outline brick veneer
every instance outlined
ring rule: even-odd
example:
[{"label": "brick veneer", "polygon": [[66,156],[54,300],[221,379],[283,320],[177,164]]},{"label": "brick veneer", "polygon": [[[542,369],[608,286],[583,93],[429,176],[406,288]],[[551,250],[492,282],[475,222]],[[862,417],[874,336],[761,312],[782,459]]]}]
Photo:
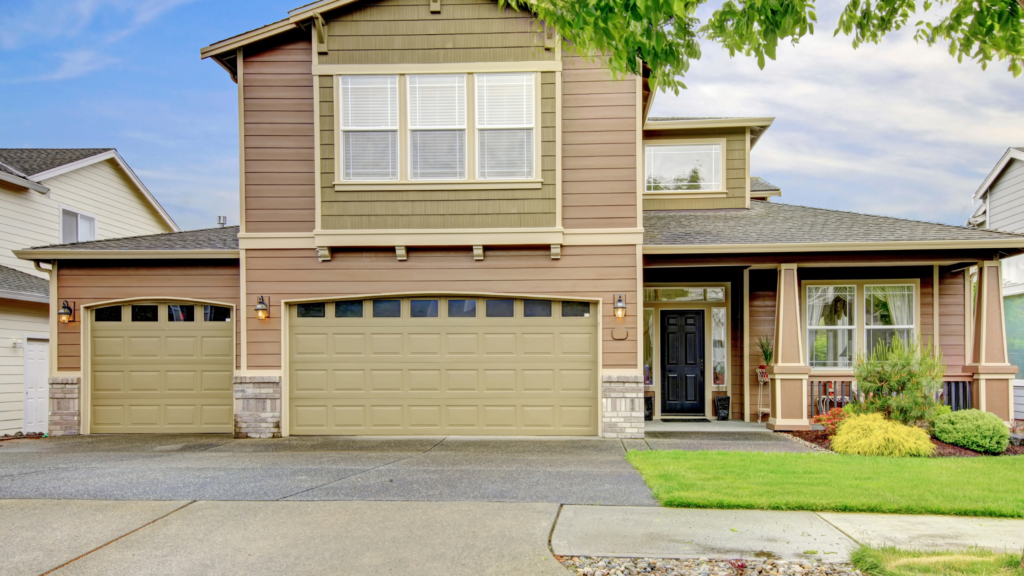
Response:
[{"label": "brick veneer", "polygon": [[49,389],[49,427],[48,434],[52,436],[73,435],[79,434],[81,418],[80,411],[80,385],[81,379],[77,377],[58,377],[48,379]]},{"label": "brick veneer", "polygon": [[234,438],[268,438],[281,437],[281,376],[234,376],[233,381],[234,403]]},{"label": "brick veneer", "polygon": [[644,388],[643,377],[639,375],[604,375],[602,379],[602,413],[601,436],[611,438],[644,438]]}]

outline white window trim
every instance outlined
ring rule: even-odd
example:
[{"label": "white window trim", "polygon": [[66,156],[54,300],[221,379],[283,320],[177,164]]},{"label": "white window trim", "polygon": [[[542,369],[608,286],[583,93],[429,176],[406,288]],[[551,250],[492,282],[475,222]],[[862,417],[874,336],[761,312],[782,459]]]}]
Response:
[{"label": "white window trim", "polygon": [[66,244],[80,241],[76,238],[75,240],[67,240],[64,238],[63,223],[63,215],[64,211],[76,213],[79,217],[84,216],[93,219],[94,225],[94,236],[93,240],[99,240],[99,227],[100,219],[94,214],[75,208],[61,204],[59,206],[58,229],[58,234],[61,244]]},{"label": "white window trim", "polygon": [[[864,329],[865,333],[864,346],[865,354],[868,350],[868,340],[867,335],[868,331],[875,329],[892,330],[910,330],[911,336],[911,340],[917,340],[918,327],[917,308],[918,292],[913,284],[864,284],[864,301],[861,303],[864,309]],[[876,287],[907,287],[911,289],[913,312],[915,323],[910,325],[869,325],[867,321],[868,320],[867,299],[869,289]]]},{"label": "white window trim", "polygon": [[[401,83],[405,84],[405,119],[411,118],[411,107],[412,103],[411,87],[407,77],[414,76],[463,76],[464,98],[464,126],[434,126],[427,128],[413,128],[408,120],[405,124],[407,155],[406,173],[410,181],[423,182],[464,182],[470,178],[470,167],[469,160],[470,148],[474,143],[469,137],[469,116],[471,111],[468,100],[471,96],[475,96],[475,90],[470,89],[468,74],[452,73],[448,74],[406,74],[404,83],[400,81],[400,95],[401,93]],[[412,155],[412,133],[418,131],[462,131],[464,135],[464,141],[465,145],[463,163],[465,174],[463,178],[456,179],[446,178],[412,178]],[[398,105],[401,107],[401,97]],[[400,125],[402,124],[400,115]]]},{"label": "white window trim", "polygon": [[[858,335],[858,328],[860,327],[859,316],[864,313],[857,310],[863,305],[858,301],[860,291],[857,284],[848,282],[812,284],[806,285],[804,289],[803,315],[804,319],[804,335],[808,366],[816,370],[851,370],[853,361],[855,363],[860,347],[860,339]],[[830,287],[837,288],[844,287],[853,288],[852,300],[855,307],[854,313],[851,317],[851,324],[846,326],[810,326],[809,321],[810,317],[808,312],[809,300],[809,292],[812,287]],[[811,330],[853,331],[851,358],[851,366],[847,367],[841,366],[817,366],[813,365],[810,334]]]},{"label": "white window trim", "polygon": [[[646,139],[644,143],[643,158],[643,194],[653,196],[685,196],[716,194],[721,196],[728,193],[727,173],[727,159],[728,147],[726,138],[665,138],[663,139]],[[653,147],[683,146],[690,145],[707,145],[709,144],[719,144],[721,148],[720,178],[721,188],[713,190],[675,190],[651,191],[647,190],[648,167],[647,162],[648,148]]]},{"label": "white window trim", "polygon": [[[539,163],[541,157],[539,147],[541,146],[539,137],[541,120],[541,87],[540,78],[537,73],[533,73],[533,91],[534,121],[532,125],[509,125],[497,127],[481,127],[479,118],[480,108],[478,101],[474,100],[474,123],[475,131],[474,140],[475,148],[473,152],[475,159],[476,180],[485,182],[496,181],[529,181],[536,178]],[[480,133],[486,131],[493,131],[528,130],[532,130],[533,152],[534,159],[532,165],[532,172],[528,177],[520,178],[481,178],[479,174],[480,167],[479,152]],[[487,75],[513,74],[528,74],[530,73],[499,72],[488,72]],[[478,98],[478,93],[475,89],[477,84],[474,80],[474,99]]]},{"label": "white window trim", "polygon": [[[365,74],[361,76],[373,76],[396,77],[396,90],[398,121],[396,127],[364,127],[346,128],[342,127],[342,107],[344,103],[342,98],[341,81],[342,76],[353,76],[349,74],[334,76],[333,87],[335,99],[334,111],[336,144],[335,149],[335,181],[346,184],[374,183],[376,182],[394,184],[402,179],[402,122],[403,118],[401,97],[403,81],[402,75],[390,74],[378,74]],[[362,180],[358,179],[348,180],[344,179],[344,136],[345,132],[395,132],[397,140],[396,156],[396,164],[399,168],[398,178],[382,180]],[[319,149],[316,156],[320,157]]]},{"label": "white window trim", "polygon": [[[866,316],[867,310],[863,300],[867,286],[912,286],[914,299],[913,303],[915,324],[912,328],[915,338],[920,337],[920,327],[922,323],[920,279],[910,278],[901,279],[871,280],[803,280],[801,293],[803,298],[800,308],[801,315],[800,319],[807,364],[811,369],[813,374],[822,374],[831,373],[849,375],[853,373],[853,367],[825,367],[811,366],[809,332],[807,306],[808,305],[807,288],[814,286],[855,286],[854,303],[855,307],[854,324],[855,330],[854,347],[854,362],[859,351],[866,350],[867,337]],[[812,329],[828,329],[832,327],[815,327]]]},{"label": "white window trim", "polygon": [[[488,189],[489,184],[504,189],[519,188],[539,188],[543,185],[542,164],[542,133],[543,129],[541,72],[528,70],[504,70],[492,72],[466,72],[466,145],[467,167],[465,179],[430,180],[409,178],[410,167],[408,160],[402,158],[401,151],[409,149],[408,107],[407,76],[434,74],[449,75],[460,72],[443,71],[433,72],[422,72],[410,67],[407,71],[358,71],[333,75],[335,155],[334,162],[334,189],[340,191],[372,189],[418,190],[420,186],[449,184],[457,189]],[[476,156],[477,152],[476,101],[476,74],[482,74],[515,72],[532,73],[534,80],[534,146],[533,177],[520,179],[507,178],[493,179],[481,179],[477,177]],[[398,146],[399,179],[386,180],[344,180],[343,175],[343,131],[341,124],[341,97],[340,80],[342,76],[398,76],[399,111]],[[402,94],[406,94],[404,103]]]}]

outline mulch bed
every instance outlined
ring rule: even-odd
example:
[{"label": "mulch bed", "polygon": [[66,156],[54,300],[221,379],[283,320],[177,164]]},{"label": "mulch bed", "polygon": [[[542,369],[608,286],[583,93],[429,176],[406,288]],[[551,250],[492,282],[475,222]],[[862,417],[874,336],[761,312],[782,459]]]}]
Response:
[{"label": "mulch bed", "polygon": [[[936,447],[935,457],[979,457],[988,455],[961,447],[945,443],[931,437],[932,442]],[[815,445],[825,449],[830,449],[830,442],[824,431],[790,431],[785,433]],[[1024,455],[1024,446],[1017,446],[1010,444],[1003,455]]]},{"label": "mulch bed", "polygon": [[11,440],[36,439],[40,439],[45,436],[42,434],[23,434],[19,433],[16,435],[7,435],[9,434],[0,435],[0,442]]}]

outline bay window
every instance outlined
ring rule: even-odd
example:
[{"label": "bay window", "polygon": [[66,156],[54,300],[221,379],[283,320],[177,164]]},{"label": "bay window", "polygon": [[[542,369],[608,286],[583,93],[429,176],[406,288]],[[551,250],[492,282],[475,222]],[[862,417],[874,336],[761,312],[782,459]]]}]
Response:
[{"label": "bay window", "polygon": [[856,322],[855,307],[856,286],[808,286],[806,300],[808,358],[810,366],[821,368],[847,368],[852,367],[856,352],[855,345]]},{"label": "bay window", "polygon": [[398,106],[398,76],[341,76],[339,84],[339,104],[340,112],[342,173],[344,180],[395,180],[399,179],[398,136],[399,121]]},{"label": "bay window", "polygon": [[410,180],[429,179],[460,180],[466,178],[466,75],[409,75],[408,80],[408,106],[410,138]]},{"label": "bay window", "polygon": [[899,337],[906,343],[910,343],[914,338],[914,321],[915,315],[914,286],[896,285],[872,286],[865,287],[865,312],[866,352],[869,356],[878,344],[890,345],[894,338]]},{"label": "bay window", "polygon": [[477,169],[479,179],[528,179],[534,176],[534,140],[535,118],[534,105],[535,75],[530,73],[476,74],[477,107],[477,140],[478,144]]}]

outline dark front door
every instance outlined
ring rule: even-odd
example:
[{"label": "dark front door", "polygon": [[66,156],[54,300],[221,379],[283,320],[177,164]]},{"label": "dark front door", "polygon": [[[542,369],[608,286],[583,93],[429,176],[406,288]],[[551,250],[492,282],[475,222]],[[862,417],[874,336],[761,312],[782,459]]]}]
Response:
[{"label": "dark front door", "polygon": [[705,414],[704,392],[704,310],[673,311],[665,311],[661,312],[661,344],[662,414]]}]

